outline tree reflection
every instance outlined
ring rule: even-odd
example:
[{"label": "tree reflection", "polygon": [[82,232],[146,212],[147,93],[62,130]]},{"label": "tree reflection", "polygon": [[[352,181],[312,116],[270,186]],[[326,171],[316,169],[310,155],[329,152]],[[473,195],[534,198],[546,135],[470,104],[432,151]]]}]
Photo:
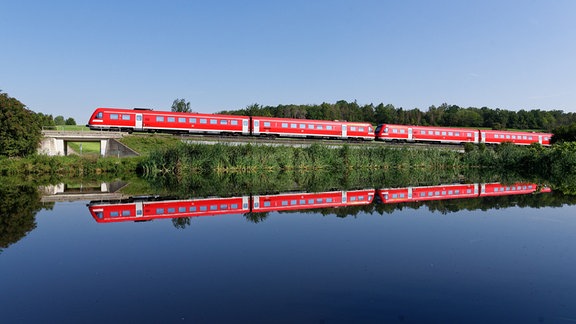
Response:
[{"label": "tree reflection", "polygon": [[36,228],[35,215],[40,209],[48,207],[42,205],[38,189],[34,186],[21,185],[17,186],[0,185],[0,213],[0,251],[19,241],[31,231]]},{"label": "tree reflection", "polygon": [[172,221],[174,227],[178,229],[184,229],[190,226],[191,224],[191,217],[179,217],[177,218],[173,218]]}]

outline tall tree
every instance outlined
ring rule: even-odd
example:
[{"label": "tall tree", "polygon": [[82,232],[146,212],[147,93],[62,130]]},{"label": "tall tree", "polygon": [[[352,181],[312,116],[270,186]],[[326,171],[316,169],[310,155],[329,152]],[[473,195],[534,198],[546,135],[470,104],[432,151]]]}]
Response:
[{"label": "tall tree", "polygon": [[59,115],[54,118],[54,123],[59,126],[65,125],[65,120],[63,116]]},{"label": "tall tree", "polygon": [[10,97],[5,93],[0,93],[0,155],[9,156],[23,156],[35,153],[41,137],[41,131],[40,118],[33,112],[27,109],[25,105],[16,99]]},{"label": "tall tree", "polygon": [[192,112],[190,105],[190,102],[186,102],[186,100],[184,99],[178,99],[178,98],[173,101],[171,109],[172,112]]}]

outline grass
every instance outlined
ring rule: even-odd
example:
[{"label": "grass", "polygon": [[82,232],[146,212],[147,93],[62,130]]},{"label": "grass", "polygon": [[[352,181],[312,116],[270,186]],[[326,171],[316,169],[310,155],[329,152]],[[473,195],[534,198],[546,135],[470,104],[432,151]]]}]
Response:
[{"label": "grass", "polygon": [[72,154],[71,150],[78,155],[99,155],[100,153],[100,143],[98,142],[68,142],[68,146],[70,150],[69,149],[68,154]]}]

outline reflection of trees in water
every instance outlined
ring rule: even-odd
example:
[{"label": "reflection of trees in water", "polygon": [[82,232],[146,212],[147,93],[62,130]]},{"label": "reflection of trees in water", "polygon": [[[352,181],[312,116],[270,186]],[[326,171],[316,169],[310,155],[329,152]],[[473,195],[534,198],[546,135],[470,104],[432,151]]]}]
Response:
[{"label": "reflection of trees in water", "polygon": [[43,208],[51,208],[53,204],[43,206],[40,200],[40,195],[36,187],[32,186],[0,186],[0,214],[0,249],[4,249],[17,242],[25,236],[31,231],[36,228],[35,216],[37,212]]},{"label": "reflection of trees in water", "polygon": [[178,229],[185,229],[185,228],[190,226],[191,224],[191,217],[180,217],[176,218],[173,218],[172,221],[174,227]]}]

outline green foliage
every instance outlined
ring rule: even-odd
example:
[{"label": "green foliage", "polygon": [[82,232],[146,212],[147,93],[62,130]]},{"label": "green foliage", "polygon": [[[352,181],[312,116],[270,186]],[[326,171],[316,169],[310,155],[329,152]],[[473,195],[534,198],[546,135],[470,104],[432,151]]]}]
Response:
[{"label": "green foliage", "polygon": [[561,141],[568,142],[576,142],[576,123],[574,123],[566,126],[562,126],[555,128],[553,132],[554,134],[551,140],[552,143],[563,142]]},{"label": "green foliage", "polygon": [[0,93],[0,156],[25,156],[35,153],[39,144],[41,136],[41,119],[34,113],[26,108],[21,102],[14,98],[9,97],[6,93]]},{"label": "green foliage", "polygon": [[59,126],[66,125],[65,120],[63,116],[59,115],[54,118],[54,121],[55,125]]},{"label": "green foliage", "polygon": [[67,118],[65,122],[65,125],[76,125],[76,121],[71,117],[69,118]]},{"label": "green foliage", "polygon": [[43,207],[40,201],[40,196],[37,187],[30,185],[7,185],[4,183],[0,185],[0,213],[0,251],[17,242],[36,227],[35,216],[38,211]]},{"label": "green foliage", "polygon": [[171,107],[171,111],[174,112],[192,112],[190,105],[190,102],[186,102],[186,100],[184,99],[178,99],[178,98],[174,100]]}]

